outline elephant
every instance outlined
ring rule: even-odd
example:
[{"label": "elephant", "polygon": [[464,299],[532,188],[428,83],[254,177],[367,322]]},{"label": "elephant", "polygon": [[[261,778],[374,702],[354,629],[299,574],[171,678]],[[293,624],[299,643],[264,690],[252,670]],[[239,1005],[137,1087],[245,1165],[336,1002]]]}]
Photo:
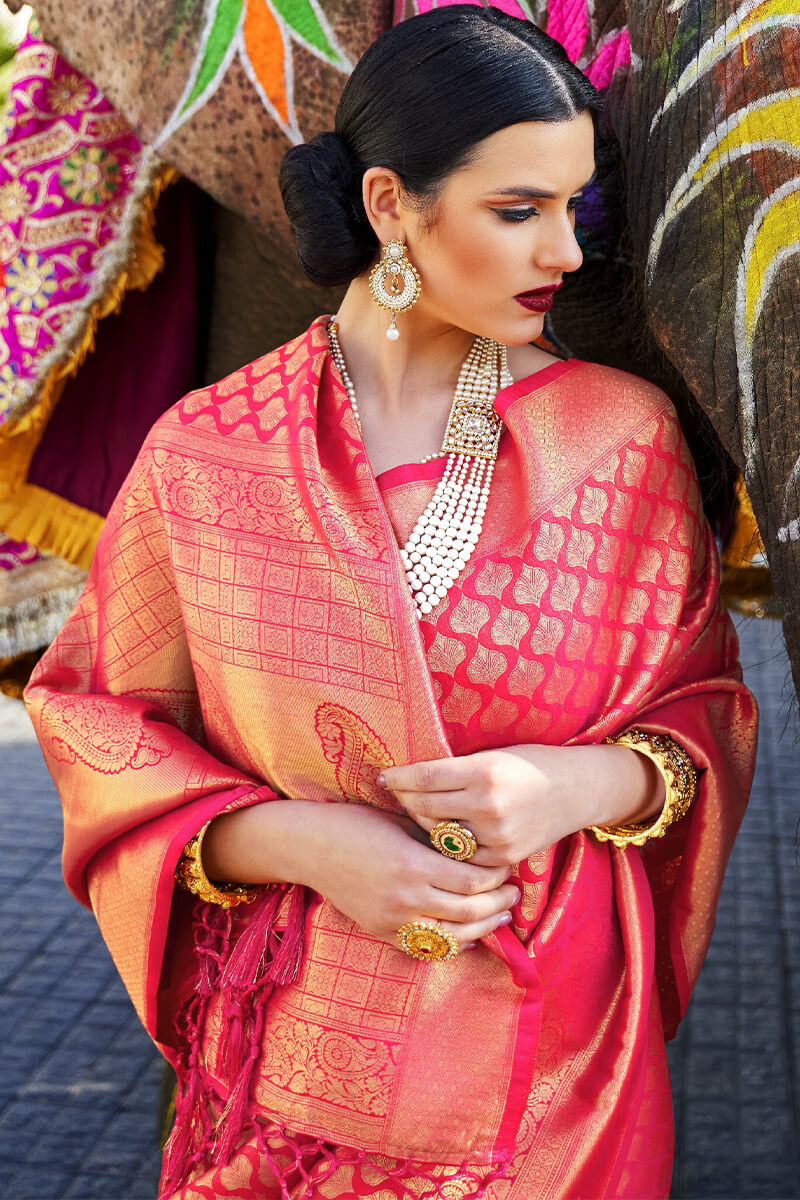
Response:
[{"label": "elephant", "polygon": [[[535,22],[560,41],[606,98],[598,139],[598,176],[579,215],[585,267],[564,286],[546,331],[551,344],[583,357],[632,370],[664,386],[676,403],[695,455],[709,513],[722,537],[734,477],[741,472],[763,540],[798,691],[800,681],[800,421],[792,418],[800,381],[800,314],[795,306],[800,216],[800,0],[496,0],[506,11]],[[38,0],[35,10],[44,38],[120,112],[149,154],[176,169],[236,216],[218,216],[236,241],[257,245],[251,264],[264,348],[292,337],[317,311],[335,311],[338,296],[305,282],[299,271],[278,195],[277,165],[287,147],[332,126],[336,100],[353,65],[375,36],[392,23],[436,5],[432,0],[189,0],[97,0],[89,7],[66,0]]]}]

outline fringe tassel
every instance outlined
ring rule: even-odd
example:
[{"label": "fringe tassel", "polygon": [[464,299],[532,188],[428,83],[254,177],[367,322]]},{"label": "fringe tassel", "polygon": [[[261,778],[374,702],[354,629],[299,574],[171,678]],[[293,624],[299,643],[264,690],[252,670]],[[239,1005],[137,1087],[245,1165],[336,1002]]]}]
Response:
[{"label": "fringe tassel", "polygon": [[[295,978],[302,960],[306,905],[305,888],[274,884],[249,912],[248,926],[236,937],[236,913],[207,903],[198,909],[194,931],[197,966],[196,987],[176,1021],[180,1048],[175,1125],[166,1145],[159,1197],[174,1198],[193,1175],[224,1168],[251,1135],[260,1160],[273,1175],[283,1200],[308,1200],[314,1190],[342,1165],[371,1165],[386,1175],[399,1199],[406,1200],[447,1200],[456,1185],[463,1200],[479,1200],[493,1183],[506,1176],[512,1156],[500,1154],[488,1170],[464,1164],[450,1171],[406,1159],[375,1158],[364,1150],[334,1145],[321,1138],[295,1134],[278,1122],[250,1113],[252,1085],[262,1050],[267,1005],[273,990]],[[227,1102],[217,1118],[220,1099],[205,1069],[202,1054],[202,1039],[210,1002],[215,995],[223,996],[220,1073],[229,1090]],[[285,928],[275,927],[279,916],[285,916]]]},{"label": "fringe tassel", "polygon": [[[168,1195],[179,1188],[199,1163],[225,1163],[233,1155],[250,1123],[251,1086],[262,1045],[266,1006],[273,990],[295,978],[302,960],[306,903],[306,889],[289,885],[275,885],[266,890],[239,937],[234,937],[234,911],[203,904],[195,925],[195,947],[198,963],[197,987],[180,1014],[176,1026],[182,1053],[177,1067],[178,1081],[175,1124],[165,1151],[162,1193]],[[211,1117],[216,1099],[205,1071],[201,1051],[202,1036],[211,998],[218,992],[224,997],[220,1071],[229,1088],[228,1101],[215,1124]],[[275,926],[287,895],[290,891],[285,930]]]},{"label": "fringe tassel", "polygon": [[178,1015],[175,1022],[181,1056],[175,1066],[178,1079],[175,1101],[175,1121],[164,1150],[162,1180],[164,1194],[170,1195],[188,1179],[194,1167],[204,1161],[214,1133],[205,1084],[201,1050],[201,1039],[211,997],[231,940],[232,912],[204,903],[199,911],[194,930],[195,951],[198,969],[195,991]]}]

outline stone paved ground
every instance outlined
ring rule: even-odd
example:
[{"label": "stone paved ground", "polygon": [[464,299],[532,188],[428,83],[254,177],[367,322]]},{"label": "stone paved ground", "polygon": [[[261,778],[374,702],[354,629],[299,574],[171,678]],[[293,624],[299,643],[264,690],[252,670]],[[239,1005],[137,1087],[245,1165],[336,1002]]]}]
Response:
[{"label": "stone paved ground", "polygon": [[[0,937],[0,1195],[8,1200],[141,1200],[155,1196],[159,1156],[155,1145],[160,1066],[154,1050],[138,1024],[89,913],[76,906],[61,886],[59,864],[60,818],[56,797],[20,705],[0,699]],[[751,807],[728,874],[710,956],[682,1031],[670,1050],[678,1134],[673,1200],[800,1200],[800,859],[796,835],[800,816],[800,759],[784,687],[789,673],[777,625],[752,621],[741,623],[742,655],[748,682],[760,699],[763,721],[758,771]]]}]

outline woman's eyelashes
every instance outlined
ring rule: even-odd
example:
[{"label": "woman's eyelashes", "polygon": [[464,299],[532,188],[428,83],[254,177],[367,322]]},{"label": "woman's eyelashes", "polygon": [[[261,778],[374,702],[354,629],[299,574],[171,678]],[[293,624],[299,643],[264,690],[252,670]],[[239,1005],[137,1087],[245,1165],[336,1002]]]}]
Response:
[{"label": "woman's eyelashes", "polygon": [[525,221],[534,216],[539,216],[539,210],[529,206],[519,208],[506,208],[494,210],[503,221],[516,223]]},{"label": "woman's eyelashes", "polygon": [[[540,210],[532,206],[508,207],[493,210],[504,222],[519,223],[540,215]],[[576,212],[583,198],[580,194],[570,198],[567,203],[567,210],[572,213]]]}]

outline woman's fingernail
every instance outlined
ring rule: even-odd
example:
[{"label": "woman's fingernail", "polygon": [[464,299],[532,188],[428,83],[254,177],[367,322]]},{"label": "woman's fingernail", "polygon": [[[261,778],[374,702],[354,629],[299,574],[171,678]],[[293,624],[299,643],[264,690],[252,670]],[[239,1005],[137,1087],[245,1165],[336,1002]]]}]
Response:
[{"label": "woman's fingernail", "polygon": [[385,775],[382,773],[377,776],[377,782],[380,787],[385,788],[386,786],[386,782]]},{"label": "woman's fingernail", "polygon": [[512,902],[512,906],[518,904],[521,899],[521,893],[518,887],[515,891],[514,898]]},{"label": "woman's fingernail", "polygon": [[510,924],[513,918],[511,912],[503,913],[499,920],[498,925],[505,925]]},{"label": "woman's fingernail", "polygon": [[462,950],[470,950],[476,947],[477,943],[475,941],[463,944]]}]

